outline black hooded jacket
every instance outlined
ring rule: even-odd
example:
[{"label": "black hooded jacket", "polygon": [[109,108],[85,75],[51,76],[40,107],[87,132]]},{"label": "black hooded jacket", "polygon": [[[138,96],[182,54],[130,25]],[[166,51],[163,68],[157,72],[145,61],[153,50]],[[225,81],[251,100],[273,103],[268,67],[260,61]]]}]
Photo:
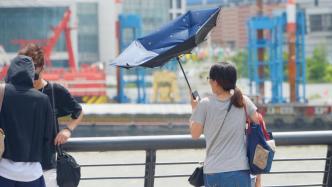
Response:
[{"label": "black hooded jacket", "polygon": [[34,73],[34,66],[31,58],[26,56],[20,55],[13,59],[8,70],[6,81],[5,93],[1,112],[0,113],[0,127],[5,131],[5,151],[3,157],[16,162],[41,162],[43,156],[49,152],[52,134],[54,126],[53,118],[52,109],[48,97],[33,88]]}]

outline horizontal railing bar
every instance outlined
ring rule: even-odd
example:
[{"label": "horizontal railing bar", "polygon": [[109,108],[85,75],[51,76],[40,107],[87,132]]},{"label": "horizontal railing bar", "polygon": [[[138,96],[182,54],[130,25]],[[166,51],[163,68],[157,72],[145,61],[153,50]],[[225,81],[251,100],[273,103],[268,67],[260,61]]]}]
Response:
[{"label": "horizontal railing bar", "polygon": [[[154,150],[177,149],[200,149],[205,148],[205,141],[203,136],[198,140],[192,140],[191,135],[165,135],[163,136],[137,136],[115,137],[96,137],[76,138],[72,138],[68,140],[70,141],[63,146],[68,151],[78,152],[97,151],[116,151],[123,150],[127,151],[132,150]],[[332,145],[332,130],[328,131],[312,131],[290,132],[275,132],[274,136],[277,145]]]},{"label": "horizontal railing bar", "polygon": [[[82,167],[100,167],[117,166],[135,166],[148,165],[145,163],[128,163],[124,164],[120,163],[118,164],[93,164],[79,165]],[[290,159],[276,159],[272,160],[275,162],[288,161],[325,161],[330,159],[324,158],[292,158]],[[154,165],[191,165],[195,164],[200,165],[204,162],[163,162],[161,163],[157,163]]]},{"label": "horizontal railing bar", "polygon": [[[81,180],[96,180],[117,179],[140,179],[145,178],[144,176],[142,177],[103,177],[87,178],[81,178]],[[178,174],[180,175],[163,175],[153,177],[155,178],[175,178],[188,177],[191,175],[189,174],[182,175]],[[287,173],[277,173],[280,174],[289,174]],[[267,173],[270,174],[276,174],[274,173]]]},{"label": "horizontal railing bar", "polygon": [[188,177],[191,175],[165,175],[163,176],[155,176],[155,178],[177,178],[184,177]]},{"label": "horizontal railing bar", "polygon": [[282,185],[280,185],[266,186],[263,187],[302,187],[311,186],[309,187],[314,186],[322,186],[320,187],[325,186],[327,185],[323,184],[306,184],[304,185],[286,185],[288,186]]},{"label": "horizontal railing bar", "polygon": [[141,177],[97,177],[85,178],[81,178],[81,180],[103,180],[118,179],[144,179],[145,177],[143,176]]},{"label": "horizontal railing bar", "polygon": [[[84,167],[100,167],[117,166],[135,166],[148,165],[148,163],[128,163],[124,164],[118,163],[120,164],[83,164],[79,166]],[[157,163],[154,165],[184,165],[191,164],[189,165],[196,164],[200,164],[203,162],[166,162],[164,163]]]},{"label": "horizontal railing bar", "polygon": [[133,164],[127,163],[129,164],[94,164],[82,165],[79,166],[83,167],[101,167],[116,166],[135,166],[146,165],[146,163],[131,163]]},{"label": "horizontal railing bar", "polygon": [[[148,165],[145,163],[128,163],[124,164],[120,163],[118,164],[91,164],[79,165],[82,167],[100,167],[117,166],[135,166]],[[276,159],[272,160],[275,162],[290,161],[325,161],[331,159],[329,158],[293,158],[289,159]],[[192,161],[194,162],[167,162],[157,163],[154,165],[191,165],[195,164],[200,165],[204,162],[197,162]]]},{"label": "horizontal railing bar", "polygon": [[[289,172],[271,172],[264,175],[275,174],[290,174],[305,173],[326,173],[324,172],[320,172],[322,171],[316,172],[318,171],[309,172],[311,171],[305,172],[307,171],[301,172],[302,171],[298,172],[296,171],[293,171]],[[170,178],[183,177],[187,177],[191,175],[189,174],[185,175],[165,175],[155,176],[155,178]]]},{"label": "horizontal railing bar", "polygon": [[186,164],[191,165],[195,164],[199,165],[203,162],[165,162],[161,163],[156,163],[156,165],[188,165]]},{"label": "horizontal railing bar", "polygon": [[[82,178],[82,180],[95,180],[112,179],[137,179],[146,178],[144,177],[98,177],[94,178]],[[288,172],[271,172],[265,175],[274,174],[295,174],[312,173],[327,173],[323,171],[292,171]],[[189,174],[185,175],[164,175],[156,176],[153,178],[173,178],[188,177],[191,175]]]},{"label": "horizontal railing bar", "polygon": [[327,173],[327,171],[279,171],[281,172],[277,171],[273,171],[266,174],[295,174],[310,173]]},{"label": "horizontal railing bar", "polygon": [[276,162],[283,161],[325,161],[331,159],[329,158],[291,158],[289,159],[275,159],[272,161],[278,161]]}]

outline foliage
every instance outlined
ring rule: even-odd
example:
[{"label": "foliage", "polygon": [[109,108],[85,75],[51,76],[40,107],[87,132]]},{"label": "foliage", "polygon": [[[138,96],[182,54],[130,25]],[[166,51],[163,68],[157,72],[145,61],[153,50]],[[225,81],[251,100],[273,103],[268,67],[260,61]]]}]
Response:
[{"label": "foliage", "polygon": [[314,50],[312,57],[307,58],[307,78],[309,82],[332,82],[332,65],[328,61],[326,48],[322,45],[318,46]]},{"label": "foliage", "polygon": [[225,60],[233,61],[231,62],[235,63],[237,68],[239,77],[248,77],[248,53],[245,51],[239,51],[234,55]]},{"label": "foliage", "polygon": [[327,82],[331,83],[332,81],[332,66],[330,63],[329,65],[326,69],[326,70],[324,78],[325,82]]}]

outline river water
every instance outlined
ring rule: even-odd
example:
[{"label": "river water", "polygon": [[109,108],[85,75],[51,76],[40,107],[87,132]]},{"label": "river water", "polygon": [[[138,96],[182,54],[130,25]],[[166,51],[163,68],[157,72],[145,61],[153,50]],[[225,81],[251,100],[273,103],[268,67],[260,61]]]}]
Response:
[{"label": "river water", "polygon": [[[72,153],[80,164],[98,164],[131,163],[145,163],[145,151],[119,151],[115,152],[111,151],[109,152],[99,152],[77,153]],[[323,178],[323,174],[274,174],[272,175],[263,175],[263,185],[269,186],[273,185],[310,184],[322,184]],[[144,176],[145,168],[144,166],[128,166],[124,167],[97,167],[82,168],[82,177],[97,177]],[[289,146],[287,147],[278,147],[275,158],[309,158],[326,157],[327,146]],[[157,151],[157,162],[173,162],[196,161],[201,161],[204,157],[204,150],[164,150],[162,151]],[[300,162],[274,162],[273,164],[272,171],[287,171],[310,170],[324,170],[325,165],[325,161],[302,161]],[[114,180],[103,180],[81,181],[79,187],[144,187],[144,179],[116,179]],[[156,166],[156,175],[190,174],[197,165],[172,165],[170,166]],[[187,177],[183,177],[181,178],[175,178],[155,179],[155,187],[190,187],[187,181]]]}]

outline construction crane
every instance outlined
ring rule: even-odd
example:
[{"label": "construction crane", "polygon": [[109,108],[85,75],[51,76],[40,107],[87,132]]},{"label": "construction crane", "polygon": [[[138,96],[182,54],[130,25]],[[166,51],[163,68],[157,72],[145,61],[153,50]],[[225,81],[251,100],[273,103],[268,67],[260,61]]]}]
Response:
[{"label": "construction crane", "polygon": [[51,37],[49,39],[44,49],[46,63],[47,65],[51,65],[51,61],[50,59],[52,51],[56,44],[58,40],[61,35],[62,31],[64,31],[66,41],[66,45],[68,54],[68,57],[69,67],[74,70],[77,70],[77,67],[75,61],[72,45],[71,38],[69,23],[71,15],[71,12],[69,8],[64,14],[64,16],[60,23],[53,29],[53,33]]},{"label": "construction crane", "polygon": [[[45,58],[45,62],[47,67],[44,72],[43,75],[44,78],[50,81],[55,81],[60,83],[68,89],[80,102],[97,104],[107,102],[108,98],[107,97],[106,74],[103,68],[99,68],[98,66],[83,65],[79,68],[75,60],[72,44],[71,35],[70,20],[72,14],[70,8],[65,11],[63,18],[60,21],[52,30],[52,35],[47,39],[37,40],[39,39],[25,40],[20,39],[18,40],[13,40],[12,43],[20,45],[21,48],[29,43],[34,43],[38,44],[43,47]],[[62,33],[64,32],[67,51],[68,57],[68,68],[53,68],[51,60],[52,53]],[[6,73],[8,67],[4,67],[0,78],[3,78]]]},{"label": "construction crane", "polygon": [[50,38],[46,40],[25,40],[21,39],[12,41],[13,44],[19,44],[21,48],[25,46],[26,44],[31,43],[38,43],[42,45],[44,51],[45,63],[47,66],[51,66],[51,55],[54,48],[62,33],[63,32],[64,32],[68,56],[68,62],[69,68],[73,70],[77,70],[77,66],[76,66],[74,54],[72,46],[71,34],[70,32],[71,28],[69,26],[70,19],[72,14],[70,9],[67,9],[65,12],[63,17],[59,24],[53,28],[53,32]]}]

